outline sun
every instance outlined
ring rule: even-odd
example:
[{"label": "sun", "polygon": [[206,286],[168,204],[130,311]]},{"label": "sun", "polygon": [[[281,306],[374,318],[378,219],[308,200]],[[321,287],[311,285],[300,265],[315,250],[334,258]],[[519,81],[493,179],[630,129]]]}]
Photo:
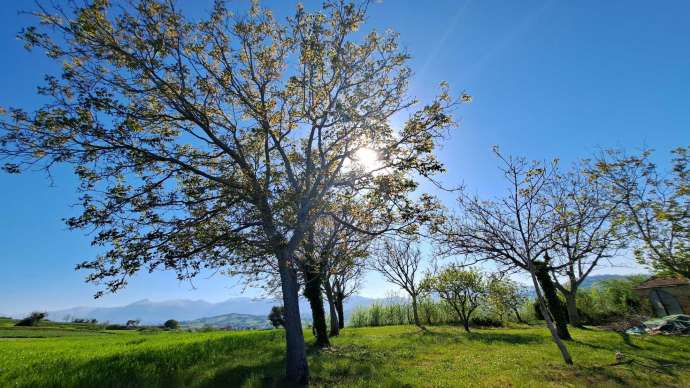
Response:
[{"label": "sun", "polygon": [[354,162],[362,168],[367,171],[371,171],[376,170],[380,168],[382,164],[379,158],[377,151],[366,147],[361,147],[355,152],[354,157]]}]

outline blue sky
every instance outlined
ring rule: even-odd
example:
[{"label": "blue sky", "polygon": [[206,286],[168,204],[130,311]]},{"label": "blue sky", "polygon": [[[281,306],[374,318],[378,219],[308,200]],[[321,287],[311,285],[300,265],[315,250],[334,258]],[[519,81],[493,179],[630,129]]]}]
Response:
[{"label": "blue sky", "polygon": [[[566,163],[605,147],[624,147],[631,150],[646,147],[657,148],[662,165],[670,148],[690,144],[690,25],[687,21],[690,3],[683,1],[657,3],[638,1],[428,1],[374,1],[365,30],[391,28],[399,32],[401,41],[413,56],[411,65],[415,72],[409,92],[423,99],[433,96],[440,81],[447,80],[456,93],[466,89],[475,100],[457,111],[462,126],[454,130],[439,155],[449,168],[443,179],[447,184],[465,183],[470,189],[487,196],[500,194],[501,183],[490,148],[496,143],[504,152],[538,159],[559,157]],[[51,182],[40,172],[16,176],[0,175],[0,313],[16,313],[39,309],[54,309],[79,305],[119,305],[145,298],[156,300],[183,298],[219,301],[244,292],[236,280],[209,274],[197,279],[194,284],[179,283],[171,273],[140,274],[123,292],[94,301],[95,286],[83,283],[84,273],[74,272],[75,263],[95,255],[84,233],[67,231],[61,220],[75,213],[76,183],[68,168],[57,169]],[[39,103],[34,93],[44,74],[54,72],[56,67],[39,52],[26,52],[15,36],[32,19],[17,12],[33,8],[33,0],[4,3],[0,12],[0,106],[30,107]],[[383,296],[390,288],[375,276],[368,277],[362,295]],[[210,8],[211,1],[181,1],[194,15]],[[281,16],[290,11],[289,1],[263,2]],[[639,272],[629,259],[620,261],[626,267],[601,272]]]}]

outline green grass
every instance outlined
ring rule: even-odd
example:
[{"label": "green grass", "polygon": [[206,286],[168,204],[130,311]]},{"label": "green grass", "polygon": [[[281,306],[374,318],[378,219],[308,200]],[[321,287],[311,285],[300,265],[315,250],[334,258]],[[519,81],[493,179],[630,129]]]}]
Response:
[{"label": "green grass", "polygon": [[[545,328],[484,329],[467,334],[457,327],[431,327],[426,333],[410,326],[346,329],[330,349],[319,351],[309,348],[313,386],[424,386],[553,386],[690,386],[690,337],[627,337],[601,330],[573,330],[574,341],[568,343],[575,362],[575,367],[565,367]],[[74,325],[54,325],[42,329],[62,330],[72,334],[47,338],[0,338],[0,386],[105,387],[147,387],[280,386],[283,369],[283,337],[281,331],[211,332],[158,332],[116,331],[77,330]],[[627,361],[617,365],[614,355],[616,351],[624,352]],[[0,330],[16,330],[0,324]]]}]

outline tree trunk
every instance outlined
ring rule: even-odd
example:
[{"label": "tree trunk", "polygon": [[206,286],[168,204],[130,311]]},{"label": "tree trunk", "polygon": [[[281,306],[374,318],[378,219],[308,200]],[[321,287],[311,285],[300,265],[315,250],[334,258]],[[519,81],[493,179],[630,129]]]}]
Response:
[{"label": "tree trunk", "polygon": [[312,312],[312,323],[316,338],[316,345],[319,347],[326,347],[330,346],[326,321],[323,301],[321,289],[322,289],[322,280],[321,273],[311,265],[305,265],[304,275],[305,277],[304,294],[308,301],[309,301]]},{"label": "tree trunk", "polygon": [[539,288],[539,283],[535,274],[536,270],[533,261],[528,261],[528,270],[530,273],[537,295],[537,299],[540,310],[546,322],[547,327],[549,330],[553,339],[562,355],[564,362],[568,365],[574,364],[567,348],[559,336],[550,315],[545,303],[541,292]]},{"label": "tree trunk", "polygon": [[463,319],[463,325],[466,332],[470,333],[469,318],[467,319]]},{"label": "tree trunk", "polygon": [[582,327],[578,311],[577,310],[576,298],[577,292],[577,288],[566,293],[563,293],[565,297],[566,301],[567,313],[568,313],[569,323],[574,327]]},{"label": "tree trunk", "polygon": [[514,308],[513,310],[517,320],[518,320],[518,323],[525,323],[525,322],[521,317],[517,308]]},{"label": "tree trunk", "polygon": [[330,325],[329,337],[339,336],[339,325],[338,315],[337,313],[333,294],[332,289],[328,280],[329,279],[325,279],[324,286],[329,307]]},{"label": "tree trunk", "polygon": [[415,295],[412,295],[412,302],[413,316],[414,324],[419,327],[422,327],[419,317],[418,312],[418,308],[417,299]]},{"label": "tree trunk", "polygon": [[291,267],[287,257],[283,257],[279,259],[279,269],[285,314],[286,352],[286,376],[289,381],[302,385],[307,385],[309,380],[309,375],[306,351],[299,308],[299,300],[297,276],[295,270]]},{"label": "tree trunk", "polygon": [[558,297],[556,289],[551,278],[546,263],[534,263],[536,277],[544,293],[544,297],[555,323],[557,332],[560,339],[567,340],[571,340],[572,338],[567,327],[567,315],[563,308],[561,301]]},{"label": "tree trunk", "polygon": [[344,327],[344,321],[345,323],[344,314],[344,296],[341,292],[336,292],[336,307],[338,314],[339,329],[343,329]]}]

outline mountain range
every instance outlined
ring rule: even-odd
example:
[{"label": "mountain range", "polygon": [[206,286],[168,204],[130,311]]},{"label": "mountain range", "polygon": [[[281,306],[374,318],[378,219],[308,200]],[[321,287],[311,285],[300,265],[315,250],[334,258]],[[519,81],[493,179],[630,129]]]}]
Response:
[{"label": "mountain range", "polygon": [[[145,299],[121,307],[78,307],[48,312],[48,319],[56,321],[70,321],[76,318],[96,319],[100,322],[123,323],[129,320],[138,319],[143,324],[160,324],[169,319],[175,319],[179,321],[192,321],[210,317],[232,314],[239,314],[259,317],[265,319],[273,306],[283,304],[279,300],[267,298],[234,297],[220,303],[212,303],[202,300],[173,300],[156,302]],[[355,295],[347,299],[344,308],[346,312],[350,311],[360,306],[367,306],[379,300]],[[311,320],[308,302],[304,299],[300,299],[300,309],[305,319]]]}]

